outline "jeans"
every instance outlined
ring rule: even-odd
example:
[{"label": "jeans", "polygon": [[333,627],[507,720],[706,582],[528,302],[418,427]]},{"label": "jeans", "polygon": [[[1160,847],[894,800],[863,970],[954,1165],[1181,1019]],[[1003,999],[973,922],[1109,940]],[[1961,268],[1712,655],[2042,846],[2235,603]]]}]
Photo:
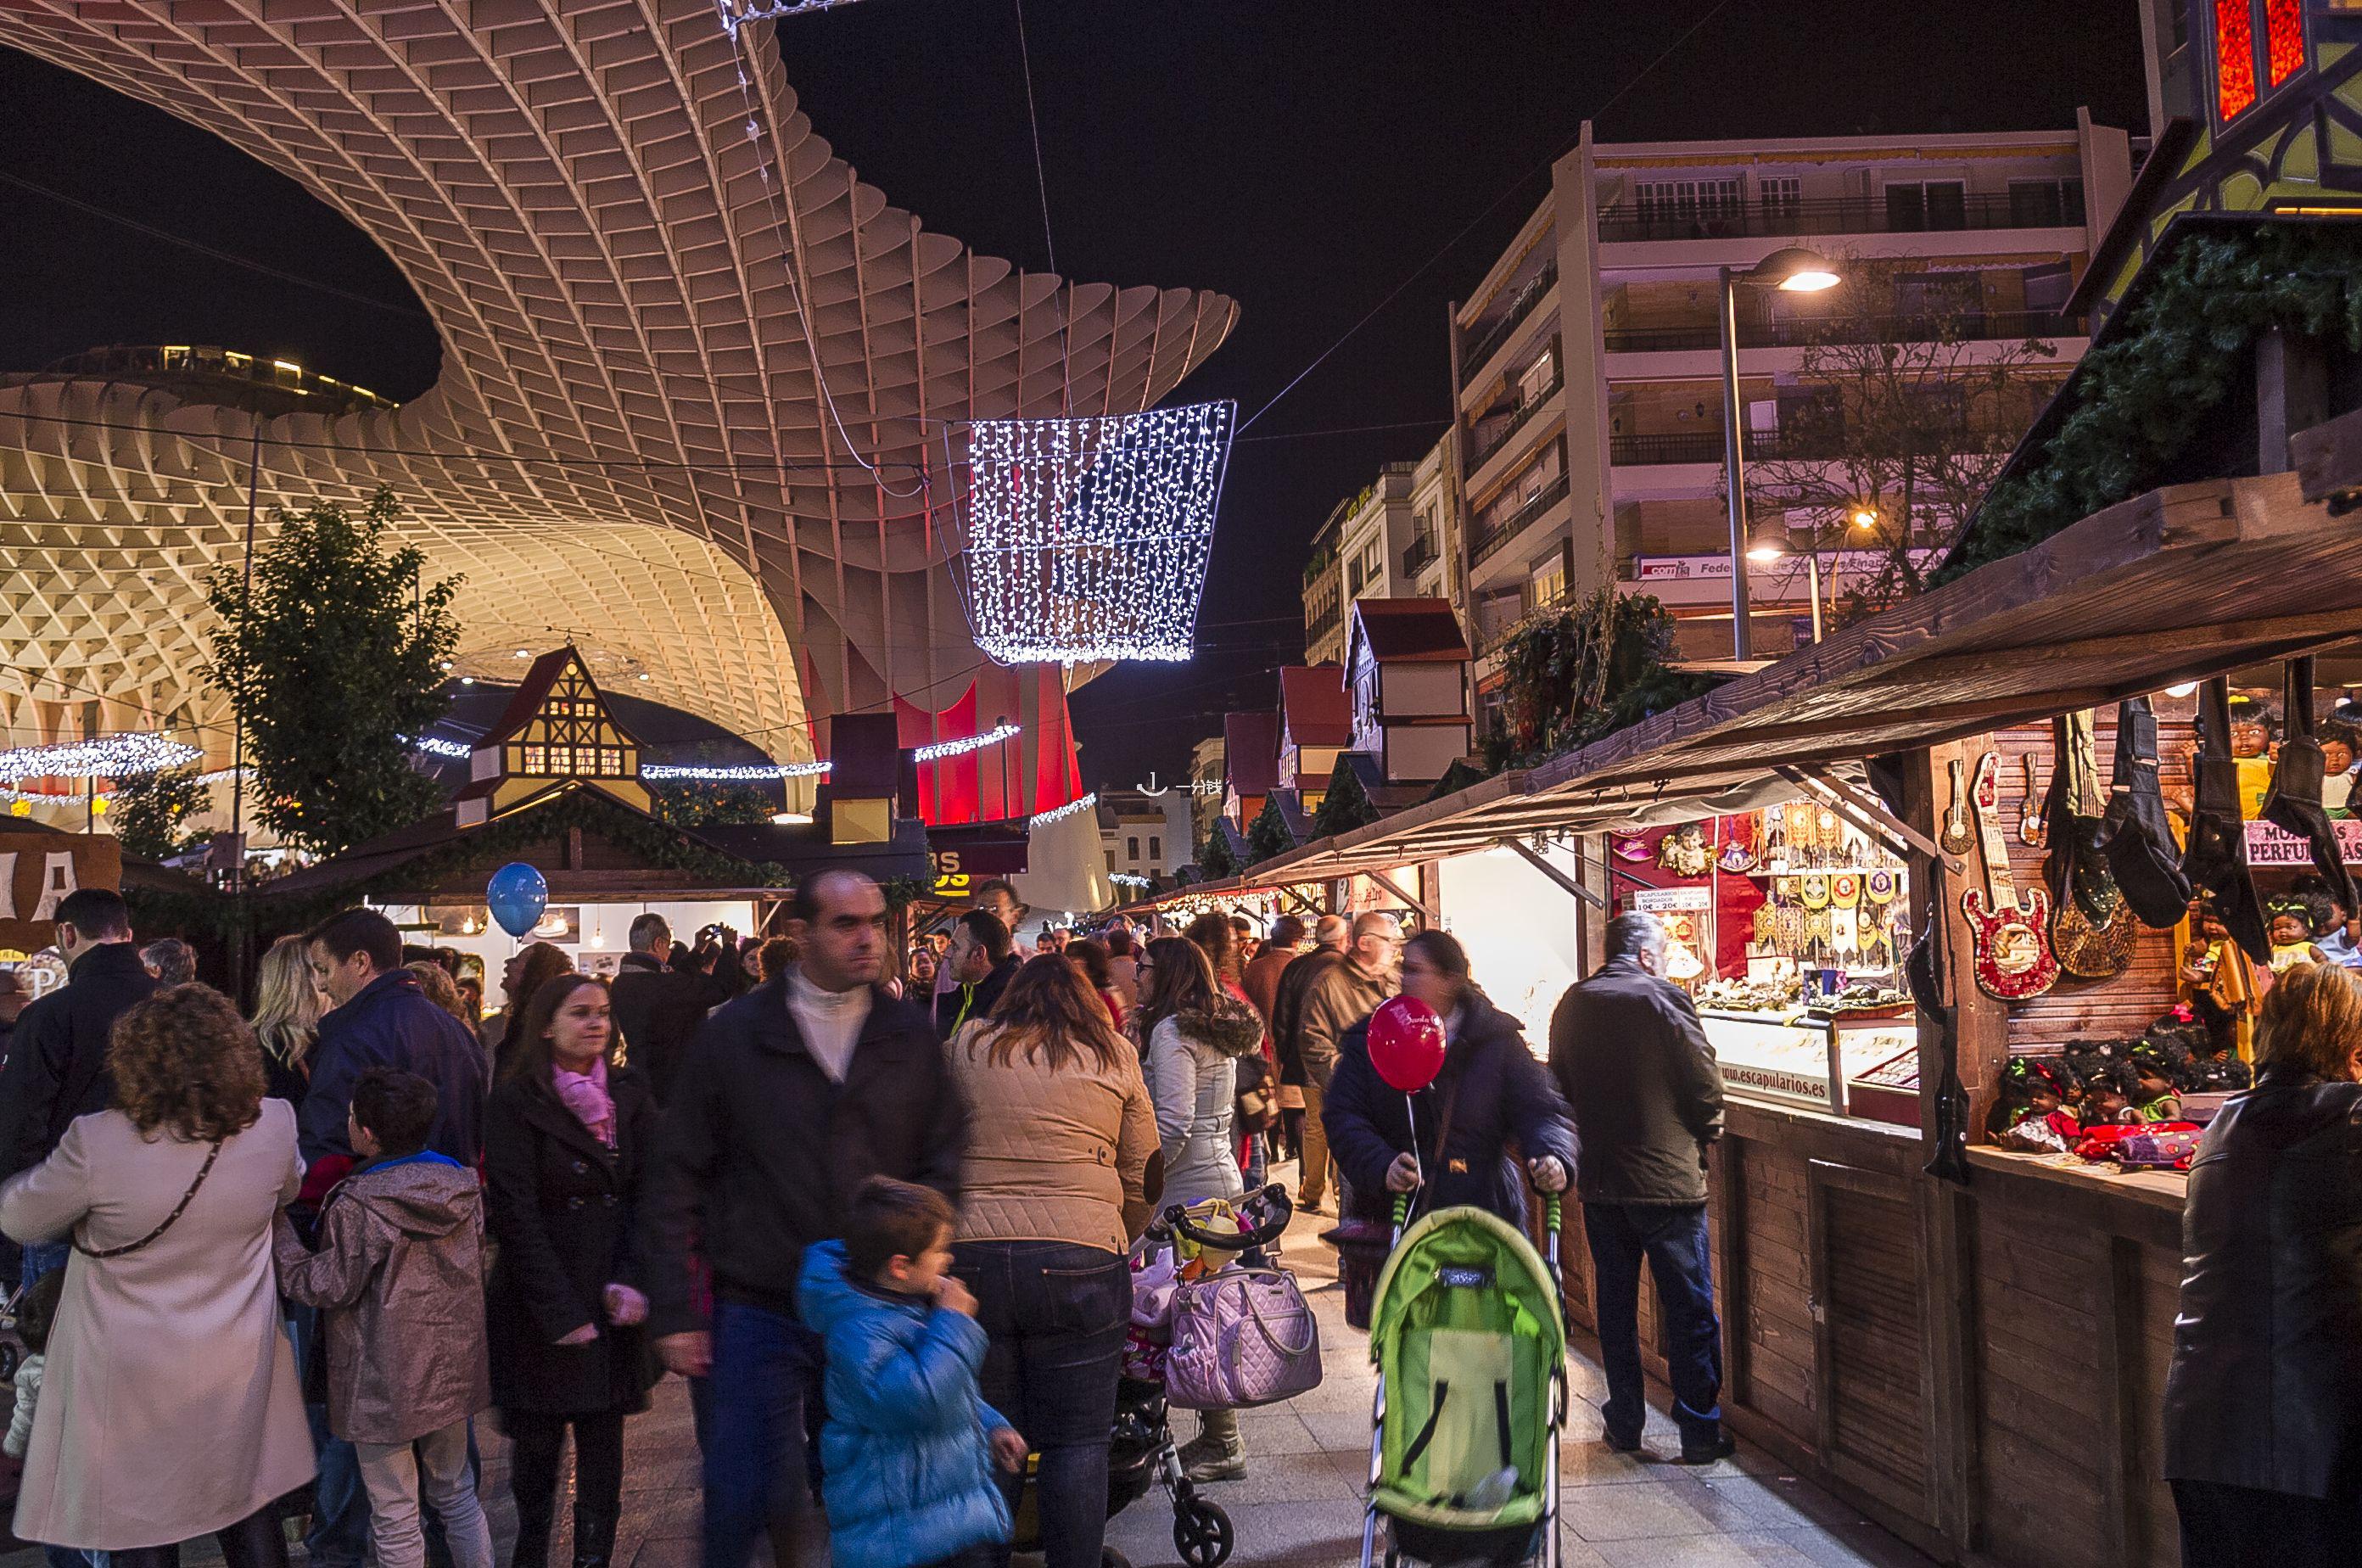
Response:
[{"label": "jeans", "polygon": [[[326,1405],[307,1403],[305,1408],[317,1458],[312,1521],[304,1543],[310,1568],[362,1568],[370,1542],[370,1506],[353,1446],[330,1435]],[[321,1329],[318,1309],[294,1304],[288,1308],[288,1323],[299,1375],[306,1368]]]},{"label": "jeans", "polygon": [[795,1568],[800,1521],[811,1509],[803,1406],[819,1383],[823,1347],[819,1336],[787,1313],[744,1302],[719,1299],[713,1308],[711,1437],[704,1450],[704,1568],[745,1568],[760,1533],[768,1531],[778,1568]]},{"label": "jeans", "polygon": [[[45,1275],[65,1268],[72,1256],[71,1241],[28,1242],[22,1246],[19,1264],[19,1284],[28,1290]],[[41,1550],[49,1568],[105,1568],[109,1554],[104,1551],[91,1551],[46,1544]]]},{"label": "jeans", "polygon": [[[1102,1559],[1109,1496],[1109,1449],[1121,1356],[1131,1313],[1131,1282],[1127,1259],[1100,1248],[1055,1242],[970,1242],[955,1247],[955,1271],[977,1299],[977,1320],[990,1340],[980,1380],[982,1396],[1012,1423],[1038,1456],[1036,1509],[1046,1568],[1098,1568]],[[1023,1476],[999,1474],[1013,1514],[1023,1487]],[[992,1568],[1007,1568],[1011,1550],[1005,1542],[989,1549]]]},{"label": "jeans", "polygon": [[1715,1309],[1705,1205],[1584,1204],[1586,1239],[1595,1265],[1595,1309],[1608,1397],[1602,1415],[1608,1438],[1619,1443],[1638,1443],[1647,1416],[1638,1334],[1639,1271],[1645,1257],[1656,1284],[1676,1423],[1685,1449],[1711,1445],[1721,1436],[1718,1400],[1722,1373],[1718,1320]]},{"label": "jeans", "polygon": [[420,1494],[442,1525],[457,1568],[492,1568],[492,1544],[470,1465],[470,1426],[465,1418],[410,1443],[356,1443],[358,1469],[368,1494],[379,1568],[423,1568],[426,1545],[421,1527]]},{"label": "jeans", "polygon": [[[267,1505],[258,1512],[215,1532],[215,1538],[222,1551],[226,1568],[288,1568],[288,1551],[275,1506]],[[181,1546],[173,1544],[96,1553],[125,1568],[179,1568]]]},{"label": "jeans", "polygon": [[2323,1499],[2209,1482],[2176,1479],[2169,1483],[2180,1521],[2183,1568],[2323,1568],[2353,1562],[2356,1535],[2362,1530],[2362,1500],[2349,1494]]},{"label": "jeans", "polygon": [[1322,1116],[1325,1085],[1314,1082],[1308,1071],[1308,1081],[1303,1087],[1305,1107],[1302,1124],[1301,1153],[1297,1202],[1299,1207],[1309,1209],[1319,1207],[1326,1193],[1330,1162]]}]

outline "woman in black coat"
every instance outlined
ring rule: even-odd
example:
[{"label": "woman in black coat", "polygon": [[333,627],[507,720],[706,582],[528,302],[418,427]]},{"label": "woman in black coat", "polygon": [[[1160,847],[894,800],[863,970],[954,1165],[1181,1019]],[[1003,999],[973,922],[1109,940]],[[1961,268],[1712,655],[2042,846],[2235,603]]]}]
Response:
[{"label": "woman in black coat", "polygon": [[2209,1127],[2191,1164],[2183,1220],[2184,1270],[2163,1406],[2163,1467],[2180,1518],[2183,1568],[2313,1568],[2355,1562],[2362,1532],[2362,977],[2334,965],[2300,965],[2282,975],[2264,999],[2256,1042],[2261,1070],[2252,1091],[2232,1097]]},{"label": "woman in black coat", "polygon": [[646,1408],[656,1368],[641,1326],[646,1315],[633,1242],[635,1213],[657,1123],[656,1105],[643,1075],[609,1061],[614,1039],[605,986],[571,972],[547,981],[529,999],[489,1107],[485,1142],[490,1225],[499,1250],[487,1293],[493,1400],[513,1446],[513,1486],[519,1519],[514,1568],[546,1568],[560,1457],[567,1430],[573,1429],[577,1461],[575,1568],[608,1568],[620,1512],[624,1418]]}]

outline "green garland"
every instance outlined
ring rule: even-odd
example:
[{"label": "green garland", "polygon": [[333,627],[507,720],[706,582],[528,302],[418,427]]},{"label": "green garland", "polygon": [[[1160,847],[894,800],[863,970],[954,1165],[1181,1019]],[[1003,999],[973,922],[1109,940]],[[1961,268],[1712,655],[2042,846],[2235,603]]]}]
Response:
[{"label": "green garland", "polygon": [[1266,798],[1265,806],[1251,825],[1246,835],[1249,865],[1260,864],[1292,849],[1295,845],[1275,794]]},{"label": "green garland", "polygon": [[1334,766],[1326,791],[1313,819],[1312,830],[1316,837],[1328,837],[1377,822],[1380,816],[1347,757],[1341,753]]},{"label": "green garland", "polygon": [[2139,279],[2127,318],[2083,359],[2064,393],[2072,403],[2036,461],[2005,477],[1989,492],[1966,536],[1934,580],[1940,583],[2039,543],[2092,513],[2153,488],[2234,390],[2256,340],[2273,327],[2323,339],[2335,334],[2349,349],[2362,349],[2362,253],[2344,228],[2259,225],[2242,233],[2190,233]]},{"label": "green garland", "polygon": [[1675,619],[1653,595],[1621,596],[1606,588],[1566,609],[1531,618],[1515,630],[1503,646],[1503,719],[1482,743],[1490,769],[1529,766],[1562,754],[1706,690],[1710,682],[1668,669],[1675,646]]}]

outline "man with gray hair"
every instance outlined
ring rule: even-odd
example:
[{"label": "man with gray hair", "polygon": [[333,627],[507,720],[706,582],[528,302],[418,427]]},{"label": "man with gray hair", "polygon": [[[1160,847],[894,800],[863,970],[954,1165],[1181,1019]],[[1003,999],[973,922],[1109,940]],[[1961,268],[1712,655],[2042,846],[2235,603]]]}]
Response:
[{"label": "man with gray hair", "polygon": [[1308,1196],[1315,1208],[1325,1192],[1330,1158],[1315,1096],[1318,1091],[1308,1088],[1301,1047],[1302,999],[1328,969],[1341,962],[1350,933],[1350,922],[1339,915],[1319,915],[1314,928],[1315,947],[1287,961],[1274,989],[1268,1021],[1279,1071],[1280,1100],[1288,1138],[1299,1159],[1297,1207],[1303,1208]]},{"label": "man with gray hair", "polygon": [[[1329,1157],[1321,1110],[1345,1032],[1369,1017],[1397,988],[1396,977],[1402,943],[1400,925],[1392,915],[1371,911],[1353,919],[1347,933],[1348,944],[1338,962],[1324,967],[1303,990],[1297,1023],[1297,1052],[1303,1067],[1307,1146],[1297,1205],[1308,1213],[1321,1213]],[[1317,1130],[1321,1144],[1316,1160],[1312,1144]]]},{"label": "man with gray hair", "polygon": [[195,979],[196,955],[189,944],[176,937],[165,937],[148,944],[140,951],[141,963],[162,988],[190,983]]},{"label": "man with gray hair", "polygon": [[1577,1186],[1595,1269],[1595,1312],[1608,1396],[1602,1417],[1611,1449],[1638,1451],[1647,1411],[1638,1335],[1639,1275],[1645,1258],[1656,1283],[1683,1463],[1705,1463],[1732,1452],[1718,1414],[1721,1364],[1706,1219],[1706,1146],[1720,1137],[1723,1121],[1723,1080],[1690,997],[1662,977],[1666,934],[1653,915],[1629,912],[1607,923],[1603,966],[1564,994],[1551,1021],[1551,1067],[1572,1110],[1581,1153]]},{"label": "man with gray hair", "polygon": [[622,957],[610,992],[613,1022],[633,1064],[647,1074],[651,1089],[659,1106],[667,1102],[679,1060],[708,1012],[728,999],[724,988],[710,975],[668,967],[673,934],[664,915],[647,911],[633,920],[628,932],[629,952]]}]

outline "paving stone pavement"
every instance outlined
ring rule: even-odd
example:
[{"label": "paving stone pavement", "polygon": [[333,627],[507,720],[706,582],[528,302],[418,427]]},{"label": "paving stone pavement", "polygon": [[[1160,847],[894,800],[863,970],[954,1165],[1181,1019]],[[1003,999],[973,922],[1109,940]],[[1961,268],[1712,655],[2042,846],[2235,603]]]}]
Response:
[{"label": "paving stone pavement", "polygon": [[[1669,1417],[1652,1408],[1641,1455],[1617,1454],[1605,1446],[1596,1407],[1606,1392],[1596,1360],[1576,1349],[1568,1363],[1575,1403],[1562,1448],[1561,1559],[1563,1568],[1923,1568],[1929,1561],[1748,1444],[1732,1459],[1695,1469],[1670,1463],[1679,1440]],[[1363,1334],[1346,1327],[1332,1252],[1316,1238],[1328,1220],[1300,1216],[1283,1248],[1320,1321],[1324,1383],[1297,1400],[1241,1415],[1251,1465],[1246,1477],[1204,1489],[1231,1517],[1239,1568],[1333,1568],[1358,1562],[1374,1380]],[[625,1496],[614,1568],[699,1568],[699,1462],[684,1384],[670,1377],[657,1388],[653,1409],[627,1426]],[[1109,1542],[1137,1568],[1178,1568],[1169,1502],[1160,1490],[1140,1499],[1109,1523]],[[515,1528],[504,1447],[488,1420],[480,1424],[486,1466],[482,1491],[503,1565]],[[570,1506],[562,1500],[551,1562],[562,1568],[571,1561]],[[0,1568],[43,1568],[37,1549],[0,1552]],[[209,1541],[187,1551],[189,1568],[220,1562]],[[1175,1413],[1179,1437],[1191,1436],[1195,1417]],[[811,1562],[826,1562],[816,1539]]]}]

